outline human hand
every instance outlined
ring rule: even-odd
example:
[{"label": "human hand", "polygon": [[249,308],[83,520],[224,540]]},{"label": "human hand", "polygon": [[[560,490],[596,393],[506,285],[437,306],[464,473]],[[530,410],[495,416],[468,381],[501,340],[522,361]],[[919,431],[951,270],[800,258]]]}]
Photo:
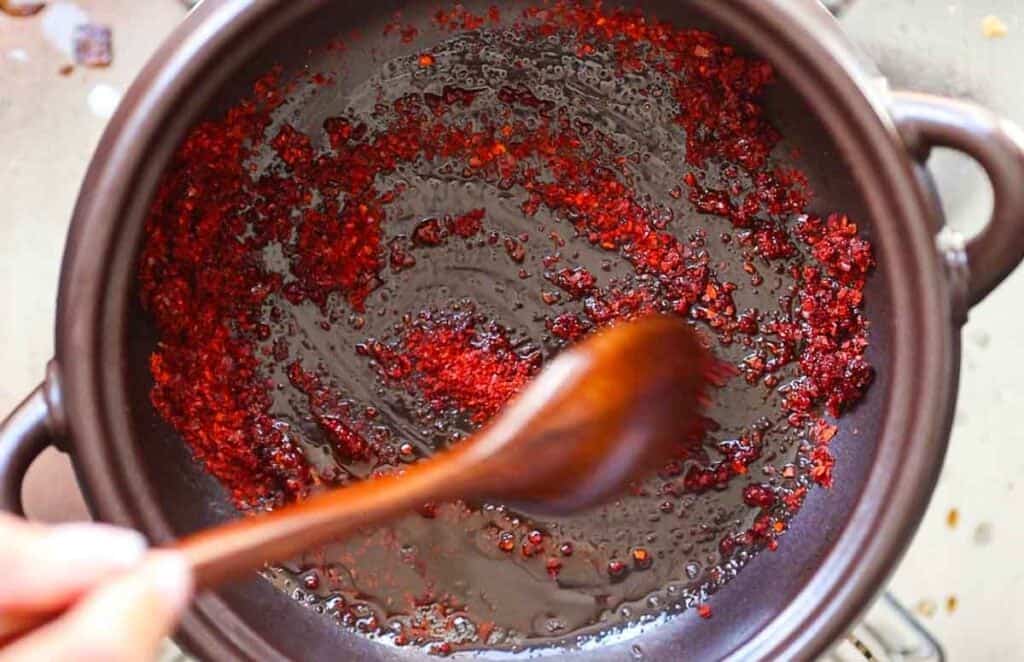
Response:
[{"label": "human hand", "polygon": [[129,662],[152,660],[161,640],[171,631],[192,596],[193,584],[191,572],[181,555],[166,551],[148,553],[145,539],[136,532],[98,524],[69,524],[50,527],[31,523],[0,512],[0,662],[64,661]]}]

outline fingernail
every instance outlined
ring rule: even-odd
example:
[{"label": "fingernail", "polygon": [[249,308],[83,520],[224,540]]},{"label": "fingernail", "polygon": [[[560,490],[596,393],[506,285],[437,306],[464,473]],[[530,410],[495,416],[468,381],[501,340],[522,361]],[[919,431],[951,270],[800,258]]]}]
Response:
[{"label": "fingernail", "polygon": [[132,567],[140,563],[148,547],[146,539],[138,532],[106,525],[86,523],[58,525],[48,534],[46,544],[56,558],[53,561],[75,565],[87,563],[115,569]]},{"label": "fingernail", "polygon": [[150,579],[153,588],[167,607],[174,612],[180,612],[186,607],[192,597],[194,582],[193,573],[184,556],[177,552],[168,551],[152,552],[146,562],[145,570]]}]

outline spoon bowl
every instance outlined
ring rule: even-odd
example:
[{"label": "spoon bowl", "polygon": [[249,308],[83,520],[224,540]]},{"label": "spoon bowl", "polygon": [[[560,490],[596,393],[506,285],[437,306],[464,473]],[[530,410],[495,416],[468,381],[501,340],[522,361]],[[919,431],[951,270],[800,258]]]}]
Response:
[{"label": "spoon bowl", "polygon": [[486,496],[535,515],[563,515],[604,502],[619,494],[627,483],[638,479],[670,458],[697,418],[711,360],[690,327],[679,320],[663,316],[655,316],[613,327],[560,354],[499,416],[469,450],[488,453],[481,466],[493,473],[491,485],[480,485]]}]

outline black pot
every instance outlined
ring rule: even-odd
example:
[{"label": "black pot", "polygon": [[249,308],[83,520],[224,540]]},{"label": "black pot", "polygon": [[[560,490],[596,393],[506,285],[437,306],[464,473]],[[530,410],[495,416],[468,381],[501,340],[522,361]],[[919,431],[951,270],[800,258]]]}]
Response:
[{"label": "black pot", "polygon": [[[634,639],[563,657],[622,660],[638,645],[650,659],[791,659],[812,657],[841,635],[875,595],[903,553],[925,509],[944,457],[956,393],[960,329],[969,308],[995,287],[1024,256],[1024,133],[985,110],[966,103],[890,90],[863,63],[830,16],[814,0],[653,0],[639,3],[659,17],[717,32],[773,62],[782,80],[777,93],[786,103],[769,105],[774,120],[813,159],[826,186],[818,191],[831,208],[846,210],[862,221],[879,252],[879,268],[865,292],[872,326],[872,362],[880,368],[877,383],[850,416],[858,437],[834,442],[844,478],[831,491],[813,491],[777,553],[761,555],[715,596],[715,618],[705,623],[688,613],[647,628]],[[213,105],[228,100],[255,67],[294,56],[294,44],[307,44],[320,25],[341,31],[361,24],[370,16],[390,15],[404,2],[336,0],[207,0],[173,35],[139,76],[104,136],[82,188],[66,250],[58,307],[57,354],[42,385],[8,418],[0,432],[0,505],[17,511],[21,479],[30,461],[50,443],[70,453],[93,514],[100,519],[138,528],[159,543],[233,516],[214,482],[192,462],[182,442],[159,421],[148,400],[147,356],[153,341],[134,292],[135,264],[150,196],[166,162],[189,126]],[[389,648],[349,634],[257,579],[198,597],[178,633],[186,648],[206,659],[409,659],[422,653]],[[977,159],[988,172],[996,196],[992,221],[978,237],[964,243],[947,233],[938,241],[943,219],[922,164],[931,146],[956,147]]]}]

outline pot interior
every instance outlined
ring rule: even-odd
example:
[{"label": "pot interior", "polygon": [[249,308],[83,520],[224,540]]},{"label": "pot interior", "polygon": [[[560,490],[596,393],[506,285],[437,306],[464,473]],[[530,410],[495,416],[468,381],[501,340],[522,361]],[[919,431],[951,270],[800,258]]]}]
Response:
[{"label": "pot interior", "polygon": [[[837,461],[832,489],[813,489],[779,541],[778,551],[757,553],[733,579],[717,587],[709,601],[715,616],[702,620],[691,610],[640,624],[629,623],[583,647],[598,659],[621,659],[627,652],[656,659],[720,659],[757,633],[794,600],[842,532],[862,492],[875,459],[891,382],[885,367],[890,352],[890,325],[895,321],[886,280],[877,273],[868,279],[864,292],[864,315],[871,325],[866,359],[875,367],[874,381],[860,402],[843,415],[830,447]],[[443,41],[448,54],[459,52],[458,35],[432,26],[433,5],[382,1],[374,3],[332,2],[276,35],[196,114],[214,120],[250,94],[253,82],[276,64],[287,72],[302,71],[335,76],[327,91],[315,83],[295,92],[279,113],[298,129],[315,136],[325,121],[351,105],[363,104],[366,116],[373,117],[370,79],[381,74],[383,62],[407,62]],[[180,435],[158,414],[150,399],[154,383],[149,364],[159,335],[136,290],[125,321],[127,382],[133,437],[139,441],[141,467],[170,530],[176,537],[238,516],[227,491],[198,465]],[[401,660],[424,654],[416,649],[393,647],[365,639],[272,586],[268,580],[257,578],[233,585],[200,602],[202,617],[215,624],[230,612],[237,641],[253,655],[265,655],[252,645],[254,635],[272,652],[293,659],[356,655]],[[841,210],[855,220],[863,237],[873,239],[873,223],[861,192],[834,140],[797,92],[783,77],[768,87],[764,101],[766,115],[784,138],[774,153],[779,162],[804,171],[814,194],[807,211],[824,216]],[[680,26],[705,29],[755,56],[758,49],[682,2],[639,2],[646,13]],[[703,227],[721,254],[738,263],[739,251],[719,242],[721,233],[732,232],[728,220],[690,210],[674,220],[685,231]],[[505,265],[468,278],[439,300],[475,296],[496,281],[514,282],[519,265]],[[739,388],[718,413],[751,422],[778,404]],[[503,300],[518,295],[512,285],[502,296],[491,295],[480,309],[508,325],[507,315],[528,320],[544,306],[535,300],[518,309]],[[398,303],[413,312],[452,276],[434,276],[391,291]],[[606,113],[635,135],[646,132],[635,96]],[[331,325],[343,352],[374,330],[383,333],[387,325],[370,320],[356,330],[342,322]],[[421,209],[410,203],[406,234],[430,209],[453,199],[443,192],[423,200]],[[771,309],[782,292],[767,285],[762,288],[746,287],[748,303]],[[401,22],[420,28],[413,41],[381,36],[401,8]],[[302,338],[316,347],[328,341],[316,329],[316,305],[310,304]],[[512,233],[516,217],[488,207],[487,219],[497,219],[498,230]],[[876,245],[879,272],[886,270],[893,248]],[[462,249],[434,255],[455,265],[466,259]],[[597,272],[602,266],[582,248],[578,263]],[[502,16],[516,18],[523,3],[502,3]],[[342,381],[352,366],[344,361],[335,363],[333,377]],[[734,488],[711,507],[737,503],[740,494]],[[344,53],[325,47],[340,35],[346,35]],[[486,3],[465,2],[466,9],[487,16]],[[733,362],[742,358],[737,349],[720,348]],[[557,654],[569,657],[583,654],[579,649],[559,649]],[[797,449],[780,441],[782,456]],[[204,647],[186,631],[186,643]],[[485,254],[489,265],[496,260],[493,253]],[[683,195],[679,208],[690,205]]]}]

